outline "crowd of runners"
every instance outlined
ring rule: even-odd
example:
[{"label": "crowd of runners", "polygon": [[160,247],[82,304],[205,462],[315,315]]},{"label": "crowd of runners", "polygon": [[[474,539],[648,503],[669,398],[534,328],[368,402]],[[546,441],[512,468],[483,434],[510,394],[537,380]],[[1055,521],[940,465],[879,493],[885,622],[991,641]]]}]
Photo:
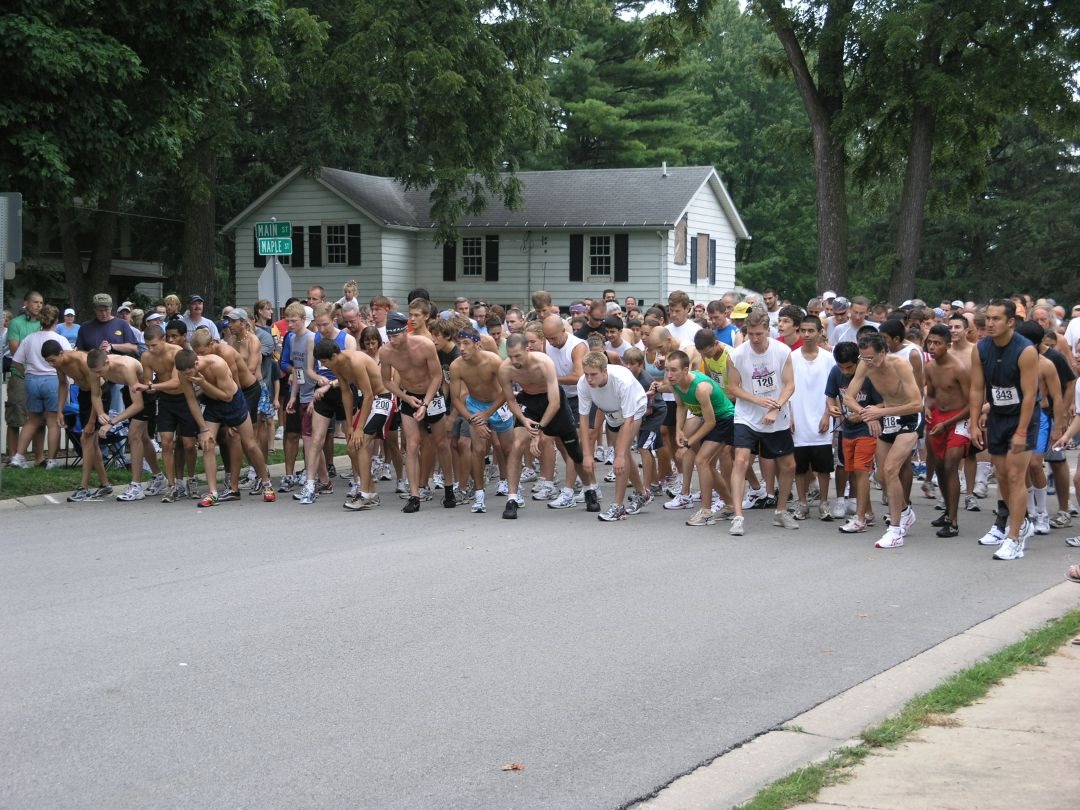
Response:
[{"label": "crowd of runners", "polygon": [[[277,313],[265,299],[248,310],[227,306],[217,321],[205,316],[203,298],[169,296],[146,313],[101,293],[93,298],[95,318],[80,325],[32,291],[5,329],[9,465],[55,464],[67,407],[77,411],[83,480],[68,501],[196,500],[204,509],[250,494],[270,503],[288,494],[300,506],[333,496],[337,477],[345,510],[372,511],[397,494],[403,513],[414,513],[436,496],[444,507],[486,513],[489,495],[500,497],[502,519],[516,519],[527,499],[552,509],[584,508],[604,521],[621,521],[653,505],[684,514],[686,526],[705,527],[724,521],[731,536],[747,533],[751,509],[767,517],[755,525],[795,531],[805,519],[832,521],[843,534],[880,533],[876,548],[901,547],[918,521],[910,496],[916,483],[937,508],[926,532],[947,538],[965,534],[994,549],[994,559],[1019,560],[1030,536],[1072,527],[1073,509],[1067,451],[1080,428],[1075,380],[1080,367],[1080,305],[1068,314],[1052,300],[1017,296],[985,302],[910,300],[895,307],[827,292],[801,307],[781,300],[775,290],[696,303],[683,290],[648,308],[611,291],[563,306],[538,290],[526,308],[459,299],[441,312],[425,289],[413,290],[403,305],[382,295],[362,304],[351,281],[336,302],[318,285]],[[100,445],[124,424],[132,479],[115,497]],[[273,482],[266,461],[280,440],[285,473]],[[335,440],[345,442],[352,469],[335,470]],[[199,451],[206,473],[202,484],[195,470]],[[875,514],[875,488],[885,509]],[[995,481],[997,501],[986,499]]]}]

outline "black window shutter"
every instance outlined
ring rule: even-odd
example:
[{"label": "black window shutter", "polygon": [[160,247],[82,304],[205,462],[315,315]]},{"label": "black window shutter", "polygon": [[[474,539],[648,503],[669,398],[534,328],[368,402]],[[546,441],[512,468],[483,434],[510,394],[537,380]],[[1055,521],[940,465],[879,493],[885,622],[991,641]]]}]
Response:
[{"label": "black window shutter", "polygon": [[308,226],[309,267],[323,267],[322,250],[322,230],[321,226]]},{"label": "black window shutter", "polygon": [[696,237],[690,240],[690,284],[696,284],[698,279],[698,267],[697,263],[698,247],[698,241]]},{"label": "black window shutter", "polygon": [[583,234],[570,234],[569,281],[573,282],[575,281],[579,282],[583,281]]},{"label": "black window shutter", "polygon": [[443,245],[443,280],[451,282],[456,281],[456,242],[445,242]]},{"label": "black window shutter", "polygon": [[716,285],[716,270],[717,248],[717,243],[715,239],[709,241],[709,285]]},{"label": "black window shutter", "polygon": [[485,238],[485,256],[484,261],[485,277],[485,281],[490,282],[497,282],[499,279],[499,235],[487,235]]},{"label": "black window shutter", "polygon": [[628,282],[628,277],[629,259],[628,252],[629,234],[615,234],[614,239],[614,282]]},{"label": "black window shutter", "polygon": [[361,228],[360,224],[347,224],[347,264],[350,266],[361,266]]},{"label": "black window shutter", "polygon": [[255,235],[255,231],[253,227],[253,261],[254,267],[259,268],[265,267],[266,257],[259,254],[259,238]]},{"label": "black window shutter", "polygon": [[303,237],[304,235],[304,230],[303,226],[295,226],[292,228],[293,250],[291,258],[291,266],[294,268],[301,268],[305,266],[305,254]]}]

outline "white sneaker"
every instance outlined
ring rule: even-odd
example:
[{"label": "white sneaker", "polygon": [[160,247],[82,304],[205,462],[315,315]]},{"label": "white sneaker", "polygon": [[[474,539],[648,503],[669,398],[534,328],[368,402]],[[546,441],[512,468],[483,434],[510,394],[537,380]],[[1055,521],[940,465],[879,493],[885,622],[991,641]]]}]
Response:
[{"label": "white sneaker", "polygon": [[900,519],[900,527],[905,534],[916,521],[916,516],[910,505],[902,511]]},{"label": "white sneaker", "polygon": [[990,528],[978,541],[979,545],[990,546],[997,546],[1002,544],[1006,538],[1005,532],[994,523]]},{"label": "white sneaker", "polygon": [[141,500],[145,498],[146,494],[141,484],[131,482],[121,494],[116,496],[116,500],[125,502]]},{"label": "white sneaker", "polygon": [[598,445],[594,450],[594,461],[601,463],[605,462],[606,456],[606,452],[604,447]]},{"label": "white sneaker", "polygon": [[729,528],[729,535],[736,536],[744,536],[744,516],[736,516],[731,519],[731,524]]},{"label": "white sneaker", "polygon": [[45,464],[45,469],[50,470],[57,469],[62,467],[62,462],[57,459],[48,459]]},{"label": "white sneaker", "polygon": [[744,510],[749,509],[753,509],[756,502],[767,495],[766,490],[762,488],[757,490],[752,490],[748,489],[744,495],[742,507]]},{"label": "white sneaker", "polygon": [[831,517],[835,520],[844,520],[847,516],[846,499],[837,497],[835,500],[831,512]]},{"label": "white sneaker", "polygon": [[981,481],[977,481],[972,490],[975,497],[982,499],[986,498],[988,493],[988,487],[987,483]]},{"label": "white sneaker", "polygon": [[523,468],[520,478],[520,482],[525,483],[531,482],[537,480],[539,474],[530,465]]},{"label": "white sneaker", "polygon": [[971,511],[976,512],[980,511],[978,500],[972,493],[964,496],[964,507],[966,511]]},{"label": "white sneaker", "polygon": [[444,489],[444,477],[441,472],[437,472],[432,475],[432,489]]},{"label": "white sneaker", "polygon": [[993,560],[1012,561],[1022,558],[1024,555],[1024,544],[1022,540],[1014,540],[1007,537],[993,555]]},{"label": "white sneaker", "polygon": [[9,467],[18,468],[27,468],[30,466],[23,454],[16,453],[9,457],[8,465]]},{"label": "white sneaker", "polygon": [[854,517],[850,517],[844,525],[838,527],[838,531],[845,534],[862,533],[866,531],[867,525],[864,521]]},{"label": "white sneaker", "polygon": [[1049,516],[1046,512],[1036,515],[1034,522],[1034,533],[1040,535],[1048,535],[1051,530]]},{"label": "white sneaker", "polygon": [[1021,545],[1021,552],[1026,543],[1035,533],[1035,527],[1031,520],[1025,518],[1021,525],[1019,533],[1019,541]]},{"label": "white sneaker", "polygon": [[689,509],[694,508],[691,498],[689,496],[679,493],[671,500],[663,504],[663,508],[671,510],[684,509]]},{"label": "white sneaker", "polygon": [[476,513],[486,513],[486,503],[484,499],[478,495],[471,508],[471,512]]},{"label": "white sneaker", "polygon": [[875,547],[887,549],[901,547],[904,543],[904,535],[902,530],[898,528],[890,527],[881,538],[875,543]]},{"label": "white sneaker", "polygon": [[147,495],[152,496],[156,496],[165,492],[168,487],[167,482],[163,473],[157,473],[148,483],[145,489]]},{"label": "white sneaker", "polygon": [[605,465],[610,466],[614,464],[615,455],[615,451],[614,447],[608,447],[606,452]]},{"label": "white sneaker", "polygon": [[847,498],[845,501],[845,512],[846,516],[855,516],[858,510],[857,502],[857,498]]},{"label": "white sneaker", "polygon": [[574,494],[574,499],[576,504],[581,504],[585,503],[585,492],[582,486],[578,485],[575,489]]},{"label": "white sneaker", "polygon": [[538,501],[552,501],[559,497],[559,492],[552,483],[545,483],[532,493],[532,499]]},{"label": "white sneaker", "polygon": [[774,511],[773,524],[786,529],[799,529],[800,527],[794,516],[786,511]]},{"label": "white sneaker", "polygon": [[715,524],[715,514],[710,510],[700,509],[686,521],[686,525],[691,526],[708,526]]},{"label": "white sneaker", "polygon": [[572,490],[562,490],[556,499],[547,502],[547,507],[555,509],[564,509],[573,508],[576,504]]},{"label": "white sneaker", "polygon": [[496,496],[506,496],[509,494],[508,481],[505,479],[500,479],[496,488],[495,493]]},{"label": "white sneaker", "polygon": [[392,465],[388,463],[383,463],[380,467],[378,478],[380,480],[389,481],[393,480],[394,472]]},{"label": "white sneaker", "polygon": [[410,491],[409,483],[407,479],[398,479],[395,488],[395,493],[400,494],[404,493],[407,497],[409,495]]}]

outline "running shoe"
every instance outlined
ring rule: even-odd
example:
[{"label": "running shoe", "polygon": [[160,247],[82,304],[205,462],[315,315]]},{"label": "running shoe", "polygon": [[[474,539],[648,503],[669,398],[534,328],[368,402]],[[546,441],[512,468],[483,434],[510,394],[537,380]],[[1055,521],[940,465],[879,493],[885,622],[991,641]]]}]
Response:
[{"label": "running shoe", "polygon": [[328,478],[333,478],[337,477],[338,473],[337,472],[336,467],[333,463],[327,464],[327,470]]},{"label": "running shoe", "polygon": [[186,493],[178,486],[174,486],[170,489],[169,489],[161,499],[161,503],[174,503],[186,497]]},{"label": "running shoe", "polygon": [[1033,533],[1040,535],[1048,535],[1051,530],[1049,515],[1046,513],[1041,513],[1035,516]]},{"label": "running shoe", "polygon": [[62,462],[58,459],[46,459],[45,466],[45,470],[52,470],[61,468],[63,466]]},{"label": "running shoe", "polygon": [[[453,492],[452,488],[448,489],[444,489],[444,493],[443,504],[444,508],[449,509],[455,508],[458,504]],[[477,511],[474,504],[473,511]]]},{"label": "running shoe", "polygon": [[441,472],[437,472],[432,475],[432,489],[443,489],[445,484],[444,477]]},{"label": "running shoe", "polygon": [[613,465],[615,456],[615,447],[608,447],[606,453],[605,462],[604,460],[605,465],[609,466]]},{"label": "running shoe", "polygon": [[716,518],[714,514],[711,510],[699,509],[689,518],[684,522],[689,526],[707,526],[714,525]]},{"label": "running shoe", "polygon": [[598,445],[594,450],[594,461],[599,463],[603,463],[605,461],[606,455],[605,449],[601,446]]},{"label": "running shoe", "polygon": [[835,520],[844,520],[847,516],[846,503],[846,499],[837,497],[834,501],[831,513],[831,517]]},{"label": "running shoe", "polygon": [[502,515],[502,519],[513,520],[517,519],[517,513],[519,506],[517,501],[512,498],[508,498],[503,510]]},{"label": "running shoe", "polygon": [[875,544],[876,548],[888,549],[901,547],[904,543],[904,533],[900,528],[889,527],[884,534]]},{"label": "running shoe", "polygon": [[628,514],[626,508],[620,504],[612,503],[606,511],[598,515],[598,519],[602,521],[609,522],[625,520]]},{"label": "running shoe", "polygon": [[279,493],[287,493],[292,492],[296,485],[295,478],[292,474],[287,474],[282,476],[278,490]]},{"label": "running shoe", "polygon": [[241,500],[241,494],[238,490],[227,488],[222,492],[220,494],[220,501],[236,501]]},{"label": "running shoe", "polygon": [[576,504],[572,490],[564,489],[554,500],[550,500],[547,504],[548,508],[559,509],[566,509],[573,508]]},{"label": "running shoe", "polygon": [[[596,489],[586,489],[584,493],[587,512],[594,513],[598,513],[601,509],[599,501],[598,492]],[[620,509],[624,508],[620,504]]]},{"label": "running shoe", "polygon": [[1056,529],[1068,528],[1072,526],[1072,517],[1068,511],[1061,510],[1057,512],[1049,521],[1051,526]]},{"label": "running shoe", "polygon": [[508,481],[505,479],[500,479],[495,490],[494,495],[506,497],[509,493]]},{"label": "running shoe", "polygon": [[838,527],[838,531],[845,534],[862,533],[866,531],[867,525],[865,521],[852,517],[851,516],[843,526]]},{"label": "running shoe", "polygon": [[691,497],[678,492],[671,500],[664,503],[662,508],[671,510],[688,509],[694,508]]},{"label": "running shoe", "polygon": [[[487,513],[486,502],[482,499],[478,498],[474,502],[470,510],[473,513]],[[456,507],[456,500],[455,505]]]},{"label": "running shoe", "polygon": [[380,468],[377,478],[384,481],[391,481],[394,477],[394,473],[392,465],[388,463],[383,463]]},{"label": "running shoe", "polygon": [[944,512],[936,518],[930,522],[930,525],[935,528],[940,528],[950,524],[948,513]]},{"label": "running shoe", "polygon": [[633,493],[628,497],[628,501],[626,507],[626,513],[631,516],[639,514],[646,502],[641,494],[637,493]]},{"label": "running shoe", "polygon": [[92,492],[92,497],[96,499],[103,499],[113,494],[113,488],[108,485],[102,485]]},{"label": "running shoe", "polygon": [[146,495],[151,496],[156,496],[161,494],[168,489],[168,483],[163,473],[158,473],[152,477],[145,488]]},{"label": "running shoe", "polygon": [[988,494],[988,486],[986,482],[981,481],[977,481],[973,488],[973,493],[977,498],[982,499],[986,498]]},{"label": "running shoe", "polygon": [[530,466],[527,466],[523,468],[519,481],[523,483],[528,483],[537,480],[538,476],[537,471]]},{"label": "running shoe", "polygon": [[736,536],[743,536],[745,531],[744,528],[744,516],[736,516],[731,519],[731,524],[729,528],[729,535]]},{"label": "running shoe", "polygon": [[318,494],[315,485],[308,483],[299,493],[295,493],[293,497],[301,504],[306,505],[312,504],[317,500]]},{"label": "running shoe", "polygon": [[966,511],[976,512],[980,511],[980,508],[977,497],[972,494],[967,494],[964,499],[964,507]]},{"label": "running shoe", "polygon": [[757,490],[751,489],[747,489],[744,495],[742,507],[746,510],[755,508],[758,501],[766,497],[766,492],[763,487]]},{"label": "running shoe", "polygon": [[264,502],[276,502],[276,494],[271,480],[267,479],[262,484],[262,496]]},{"label": "running shoe", "polygon": [[209,492],[199,501],[198,506],[201,508],[208,508],[219,504],[222,502],[217,492]]},{"label": "running shoe", "polygon": [[916,520],[916,515],[909,504],[902,512],[900,518],[900,526],[904,534],[908,532],[911,526],[915,524]]},{"label": "running shoe", "polygon": [[334,495],[334,486],[332,481],[327,481],[327,483],[318,482],[316,485],[316,492],[320,495]]},{"label": "running shoe", "polygon": [[15,453],[8,459],[8,466],[14,468],[20,468],[25,469],[31,466],[27,461],[23,454]]},{"label": "running shoe", "polygon": [[187,479],[185,487],[188,493],[189,499],[195,500],[199,500],[201,496],[200,496],[198,488],[198,479],[195,477],[191,477]]},{"label": "running shoe", "polygon": [[1024,556],[1024,544],[1022,540],[1016,540],[1006,537],[993,555],[993,559],[1003,561],[1012,561],[1020,559]]},{"label": "running shoe", "polygon": [[606,473],[603,480],[607,483],[614,483],[617,478],[616,474],[613,470]]},{"label": "running shoe", "polygon": [[409,496],[406,503],[402,509],[402,513],[417,513],[420,509],[420,498],[417,496]]},{"label": "running shoe", "polygon": [[403,495],[406,500],[410,495],[410,487],[407,479],[398,479],[395,486],[395,493]]},{"label": "running shoe", "polygon": [[947,523],[939,528],[936,533],[936,537],[949,538],[958,536],[959,532],[957,524],[949,523]]},{"label": "running shoe", "polygon": [[824,502],[820,502],[818,505],[819,520],[826,522],[831,522],[833,519],[833,515],[829,510]]},{"label": "running shoe", "polygon": [[79,487],[67,497],[67,502],[80,502],[88,500],[91,495],[91,491],[88,489],[83,487]]},{"label": "running shoe", "polygon": [[1027,541],[1031,539],[1035,532],[1035,528],[1033,523],[1030,519],[1025,518],[1021,525],[1019,532],[1019,540],[1021,544],[1021,550],[1022,550]]},{"label": "running shoe", "polygon": [[799,525],[794,516],[786,511],[774,511],[773,521],[773,525],[787,529],[800,529]]},{"label": "running shoe", "polygon": [[797,503],[795,506],[793,514],[794,519],[799,520],[806,520],[809,516],[810,513],[809,504]]},{"label": "running shoe", "polygon": [[990,546],[999,546],[1006,538],[1005,531],[997,526],[995,522],[990,528],[978,541],[979,545]]},{"label": "running shoe", "polygon": [[126,502],[141,500],[145,498],[146,494],[141,484],[132,482],[120,494],[116,496],[116,500]]},{"label": "running shoe", "polygon": [[262,494],[263,488],[263,482],[256,477],[255,479],[249,479],[249,488],[248,492],[249,496],[257,496]]}]

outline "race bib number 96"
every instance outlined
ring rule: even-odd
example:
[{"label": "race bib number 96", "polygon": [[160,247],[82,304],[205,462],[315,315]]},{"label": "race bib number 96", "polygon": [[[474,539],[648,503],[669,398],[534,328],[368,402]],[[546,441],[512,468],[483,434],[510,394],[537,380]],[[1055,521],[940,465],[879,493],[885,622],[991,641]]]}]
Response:
[{"label": "race bib number 96", "polygon": [[428,407],[427,410],[428,415],[434,416],[442,414],[446,412],[446,406],[444,397],[440,394],[432,398]]}]

